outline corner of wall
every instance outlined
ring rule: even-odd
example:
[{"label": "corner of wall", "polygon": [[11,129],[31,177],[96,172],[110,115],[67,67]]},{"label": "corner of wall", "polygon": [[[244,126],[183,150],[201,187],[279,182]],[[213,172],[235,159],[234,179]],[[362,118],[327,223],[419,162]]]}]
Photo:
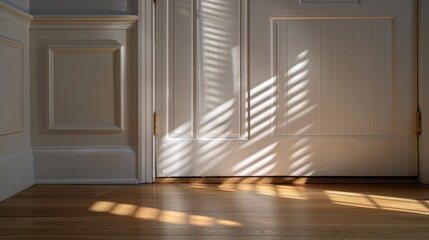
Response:
[{"label": "corner of wall", "polygon": [[10,197],[34,184],[33,169],[33,156],[31,148],[30,127],[30,104],[29,93],[30,89],[29,72],[29,28],[32,17],[24,12],[0,1],[0,79],[2,88],[0,88],[0,95],[3,99],[0,103],[0,201]]},{"label": "corner of wall", "polygon": [[4,200],[26,189],[34,184],[33,169],[33,157],[32,153],[31,148],[26,148],[12,153],[5,156],[0,157],[0,201]]}]

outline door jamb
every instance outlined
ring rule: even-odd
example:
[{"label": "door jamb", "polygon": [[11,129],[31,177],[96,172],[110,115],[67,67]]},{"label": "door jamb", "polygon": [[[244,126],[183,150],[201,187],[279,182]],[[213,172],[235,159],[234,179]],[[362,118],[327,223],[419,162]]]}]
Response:
[{"label": "door jamb", "polygon": [[154,28],[154,0],[142,0],[138,2],[138,12],[139,16],[138,27],[138,107],[138,142],[137,165],[137,177],[139,183],[153,183],[155,175],[154,173],[155,169],[153,152],[153,122],[152,120],[154,108],[153,92],[154,62],[153,60],[154,56],[153,52],[154,46],[154,36],[153,32]]},{"label": "door jamb", "polygon": [[425,0],[418,0],[418,27],[417,31],[418,37],[418,76],[418,108],[422,114],[422,133],[419,137],[419,150],[418,154],[419,158],[419,182],[425,184],[429,184],[429,150],[427,147],[429,143],[429,121],[429,70],[427,66],[429,66],[429,16],[429,2]]}]

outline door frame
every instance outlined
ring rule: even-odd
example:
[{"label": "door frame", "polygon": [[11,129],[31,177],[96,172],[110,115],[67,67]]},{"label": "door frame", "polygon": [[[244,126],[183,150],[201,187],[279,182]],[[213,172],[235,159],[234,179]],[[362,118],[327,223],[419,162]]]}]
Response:
[{"label": "door frame", "polygon": [[[138,8],[139,17],[138,26],[138,120],[138,132],[137,175],[139,183],[152,183],[155,179],[154,148],[153,125],[154,101],[154,29],[154,7],[157,0],[140,0]],[[422,111],[422,130],[429,128],[429,104],[424,104],[424,102],[429,103],[429,68],[424,69],[422,66],[429,66],[429,1],[418,0],[417,9],[418,7],[418,27],[417,31],[418,39],[418,44],[417,48],[418,54],[418,87],[417,91],[418,97],[418,105],[416,109]],[[423,131],[418,138],[418,143],[419,147],[418,152],[418,178],[421,183],[429,184],[429,131]]]},{"label": "door frame", "polygon": [[139,17],[138,24],[138,105],[138,131],[137,154],[137,178],[139,183],[151,183],[155,180],[154,148],[153,123],[154,101],[153,86],[154,78],[154,13],[154,4],[155,0],[140,0],[138,3],[138,13]]},{"label": "door frame", "polygon": [[[419,159],[419,181],[424,184],[429,184],[429,131],[425,129],[429,129],[429,69],[427,66],[429,66],[429,2],[424,0],[419,0],[418,3],[418,71],[418,104],[417,108],[422,114],[422,133],[419,137],[419,149],[418,153]],[[422,67],[426,66],[426,68]]]}]

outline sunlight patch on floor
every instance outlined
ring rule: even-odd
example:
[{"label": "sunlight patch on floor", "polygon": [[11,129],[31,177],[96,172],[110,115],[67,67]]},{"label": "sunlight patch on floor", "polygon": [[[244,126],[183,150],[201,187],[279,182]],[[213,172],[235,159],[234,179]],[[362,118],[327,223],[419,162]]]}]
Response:
[{"label": "sunlight patch on floor", "polygon": [[413,199],[384,196],[368,194],[337,191],[332,191],[324,190],[326,195],[333,203],[342,205],[351,206],[374,209],[378,209],[394,211],[421,214],[425,215],[429,215],[429,209],[427,206],[428,201],[424,200],[421,201]]},{"label": "sunlight patch on floor", "polygon": [[157,221],[165,223],[180,225],[187,225],[208,227],[215,226],[238,227],[242,226],[242,224],[238,222],[230,220],[224,219],[220,219],[208,216],[196,215],[189,214],[179,211],[163,210],[156,208],[142,207],[131,204],[126,204],[107,201],[98,201],[92,205],[88,210],[95,212],[100,212],[109,213],[113,215],[122,216],[130,216],[138,219],[147,220]]}]

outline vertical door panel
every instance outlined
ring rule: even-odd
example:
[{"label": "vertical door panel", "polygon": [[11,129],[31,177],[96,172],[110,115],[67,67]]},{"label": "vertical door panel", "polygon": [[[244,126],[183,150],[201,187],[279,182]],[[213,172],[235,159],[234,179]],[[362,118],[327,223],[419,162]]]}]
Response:
[{"label": "vertical door panel", "polygon": [[196,97],[195,101],[197,130],[196,129],[197,138],[218,138],[227,137],[238,138],[240,135],[240,122],[241,88],[240,55],[241,35],[240,26],[241,22],[240,11],[240,0],[200,0],[196,2],[196,23]]},{"label": "vertical door panel", "polygon": [[167,84],[166,100],[167,116],[167,131],[169,137],[178,138],[192,138],[193,134],[192,120],[193,116],[193,37],[192,33],[193,29],[193,7],[191,0],[166,1],[166,8],[167,14],[165,14],[167,46],[166,45],[167,54],[165,62],[167,64],[166,68]]}]

